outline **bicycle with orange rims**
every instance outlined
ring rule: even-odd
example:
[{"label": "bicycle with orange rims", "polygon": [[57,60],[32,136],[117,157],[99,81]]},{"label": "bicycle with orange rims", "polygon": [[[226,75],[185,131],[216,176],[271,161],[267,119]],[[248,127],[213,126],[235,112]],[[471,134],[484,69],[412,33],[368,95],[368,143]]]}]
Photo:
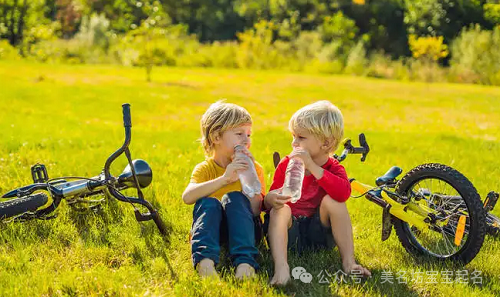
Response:
[{"label": "bicycle with orange rims", "polygon": [[[471,182],[457,170],[445,165],[436,163],[430,163],[417,166],[408,172],[399,180],[396,179],[402,174],[402,169],[396,166],[392,167],[382,176],[376,179],[376,186],[367,185],[351,178],[351,188],[362,195],[354,198],[364,197],[383,208],[382,223],[382,242],[389,238],[393,227],[399,240],[408,253],[419,258],[432,259],[443,262],[452,262],[465,265],[474,259],[482,247],[485,235],[493,227],[486,218],[492,216],[486,212],[493,210],[498,194],[491,192],[483,205],[479,194]],[[361,161],[365,161],[366,157],[370,150],[364,134],[359,134],[360,147],[354,147],[349,139],[344,141],[344,150],[340,156],[334,156],[340,163],[350,154],[362,154]]]}]

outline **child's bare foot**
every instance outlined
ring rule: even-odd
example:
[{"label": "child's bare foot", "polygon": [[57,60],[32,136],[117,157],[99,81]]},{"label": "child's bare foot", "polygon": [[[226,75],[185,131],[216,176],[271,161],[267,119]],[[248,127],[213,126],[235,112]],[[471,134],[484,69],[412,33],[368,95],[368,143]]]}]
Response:
[{"label": "child's bare foot", "polygon": [[218,277],[217,270],[216,272],[214,261],[208,258],[204,258],[198,263],[197,268],[198,272],[201,277]]},{"label": "child's bare foot", "polygon": [[278,286],[282,285],[286,285],[290,280],[290,273],[289,266],[287,265],[282,265],[278,267],[275,267],[275,272],[273,277],[270,282],[271,285],[278,285]]},{"label": "child's bare foot", "polygon": [[371,276],[371,272],[367,269],[361,265],[356,263],[355,261],[353,261],[343,264],[343,269],[346,274],[350,274],[354,271],[355,271],[359,272],[362,276],[369,277]]},{"label": "child's bare foot", "polygon": [[242,280],[246,278],[253,278],[255,275],[255,270],[253,267],[246,263],[242,263],[237,266],[235,274],[236,279],[241,280]]}]

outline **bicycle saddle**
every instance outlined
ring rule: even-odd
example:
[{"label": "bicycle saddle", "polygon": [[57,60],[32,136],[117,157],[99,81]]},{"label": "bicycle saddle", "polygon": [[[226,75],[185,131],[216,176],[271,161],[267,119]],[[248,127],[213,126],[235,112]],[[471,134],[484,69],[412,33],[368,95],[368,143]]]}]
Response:
[{"label": "bicycle saddle", "polygon": [[380,186],[392,183],[394,183],[396,177],[397,177],[402,173],[402,169],[400,167],[394,166],[390,168],[384,175],[377,178],[376,181],[377,186]]}]

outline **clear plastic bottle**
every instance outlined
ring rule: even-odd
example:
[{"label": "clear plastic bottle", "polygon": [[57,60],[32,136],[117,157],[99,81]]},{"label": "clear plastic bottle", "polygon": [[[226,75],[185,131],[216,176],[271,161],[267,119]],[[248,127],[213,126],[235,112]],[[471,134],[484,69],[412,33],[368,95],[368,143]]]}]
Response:
[{"label": "clear plastic bottle", "polygon": [[291,202],[296,203],[300,199],[304,176],[305,174],[304,164],[300,158],[291,158],[287,166],[285,174],[285,179],[283,187],[283,191],[282,194],[286,196],[291,196]]},{"label": "clear plastic bottle", "polygon": [[238,145],[234,147],[235,157],[242,157],[247,161],[248,165],[247,169],[239,173],[239,177],[242,187],[242,191],[247,197],[252,198],[257,194],[261,194],[261,184],[256,171],[254,163],[250,157],[246,155],[243,151],[243,145]]}]

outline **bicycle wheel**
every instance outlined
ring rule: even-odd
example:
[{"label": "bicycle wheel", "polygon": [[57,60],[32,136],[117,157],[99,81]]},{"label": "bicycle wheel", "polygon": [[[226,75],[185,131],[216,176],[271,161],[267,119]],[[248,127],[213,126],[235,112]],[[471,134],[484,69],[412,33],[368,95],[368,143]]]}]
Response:
[{"label": "bicycle wheel", "polygon": [[396,192],[409,198],[411,203],[416,203],[429,210],[433,214],[427,221],[429,228],[422,230],[394,217],[393,220],[396,233],[403,247],[412,255],[430,257],[439,261],[450,261],[460,263],[464,265],[470,262],[477,254],[482,246],[486,232],[485,215],[479,195],[470,181],[458,171],[448,166],[440,164],[425,164],[416,167],[406,174],[398,183]]},{"label": "bicycle wheel", "polygon": [[9,218],[29,211],[33,211],[37,210],[41,206],[47,203],[48,199],[47,195],[44,193],[37,193],[31,195],[13,199],[0,203],[0,220]]}]

